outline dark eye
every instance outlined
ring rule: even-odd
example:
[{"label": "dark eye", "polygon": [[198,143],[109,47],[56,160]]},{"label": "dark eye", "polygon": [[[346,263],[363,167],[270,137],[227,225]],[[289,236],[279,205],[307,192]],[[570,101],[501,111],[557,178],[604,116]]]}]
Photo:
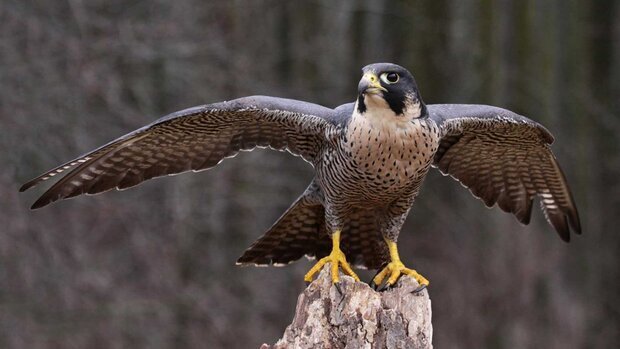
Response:
[{"label": "dark eye", "polygon": [[388,84],[393,84],[399,81],[399,76],[397,73],[391,72],[387,72],[389,73],[385,73],[381,74],[381,80]]}]

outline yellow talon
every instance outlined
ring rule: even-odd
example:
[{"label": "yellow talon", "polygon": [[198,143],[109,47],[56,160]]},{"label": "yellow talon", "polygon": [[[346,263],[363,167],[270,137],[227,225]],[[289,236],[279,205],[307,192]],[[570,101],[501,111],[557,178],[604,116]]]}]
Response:
[{"label": "yellow talon", "polygon": [[386,239],[391,257],[391,262],[374,277],[373,282],[376,285],[380,285],[387,276],[386,286],[393,286],[402,274],[404,274],[413,277],[417,281],[420,286],[428,286],[429,282],[426,278],[419,274],[416,270],[407,268],[404,265],[400,260],[397,249],[396,243]]},{"label": "yellow talon", "polygon": [[341,267],[344,273],[352,277],[357,281],[360,281],[359,277],[354,272],[346,260],[346,257],[339,247],[340,235],[340,231],[337,231],[332,234],[333,249],[329,255],[319,260],[307,273],[303,279],[307,282],[311,282],[315,274],[319,272],[326,263],[331,263],[331,275],[333,283],[337,283],[340,281],[339,276],[339,266]]}]

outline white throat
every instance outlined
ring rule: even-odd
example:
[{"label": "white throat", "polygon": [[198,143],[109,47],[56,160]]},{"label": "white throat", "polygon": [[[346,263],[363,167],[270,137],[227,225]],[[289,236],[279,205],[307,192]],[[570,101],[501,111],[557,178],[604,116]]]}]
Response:
[{"label": "white throat", "polygon": [[391,109],[386,101],[382,97],[377,95],[368,94],[364,96],[364,103],[366,107],[366,111],[362,114],[359,113],[358,108],[359,101],[356,102],[353,117],[360,117],[365,118],[373,127],[383,128],[388,125],[402,126],[421,116],[421,107],[419,102],[415,103],[410,102],[405,104],[405,108],[402,114],[398,115]]}]

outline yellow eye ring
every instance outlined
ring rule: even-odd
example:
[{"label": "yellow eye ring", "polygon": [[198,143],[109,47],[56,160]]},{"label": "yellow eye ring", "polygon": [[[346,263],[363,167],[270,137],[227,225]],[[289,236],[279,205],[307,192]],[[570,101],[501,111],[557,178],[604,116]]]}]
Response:
[{"label": "yellow eye ring", "polygon": [[400,77],[399,76],[397,73],[391,72],[385,72],[387,73],[382,73],[380,76],[380,78],[384,83],[389,84],[394,84],[398,82]]}]

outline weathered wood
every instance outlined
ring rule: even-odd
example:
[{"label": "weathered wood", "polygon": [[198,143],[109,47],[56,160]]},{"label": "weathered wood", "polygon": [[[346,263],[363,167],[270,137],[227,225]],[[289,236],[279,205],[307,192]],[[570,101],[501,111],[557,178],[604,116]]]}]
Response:
[{"label": "weathered wood", "polygon": [[342,275],[339,287],[332,285],[328,268],[329,263],[322,271],[317,279],[309,285],[299,297],[293,322],[286,328],[283,338],[272,346],[265,344],[260,349],[314,348],[432,348],[431,302],[427,290],[416,293],[412,292],[419,286],[416,281],[408,277],[402,277],[395,288],[381,292],[375,291],[365,283],[356,282],[350,277]]}]

